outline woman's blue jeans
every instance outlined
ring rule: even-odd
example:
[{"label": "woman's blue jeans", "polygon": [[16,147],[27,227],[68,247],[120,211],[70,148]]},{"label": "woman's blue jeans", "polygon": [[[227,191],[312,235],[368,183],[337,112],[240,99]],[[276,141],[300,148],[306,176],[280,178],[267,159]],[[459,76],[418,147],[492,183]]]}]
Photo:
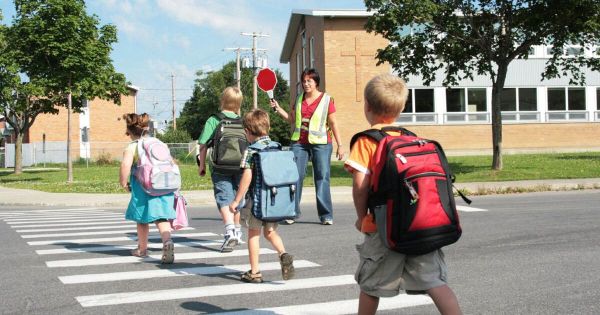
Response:
[{"label": "woman's blue jeans", "polygon": [[309,159],[311,160],[313,168],[313,175],[316,193],[317,209],[321,223],[325,220],[333,220],[333,212],[330,188],[330,176],[332,147],[332,143],[324,144],[305,144],[293,143],[290,147],[295,156],[298,170],[300,176],[298,184],[298,197],[296,203],[296,217],[301,217],[300,202],[302,195],[303,181],[306,174],[306,170]]}]

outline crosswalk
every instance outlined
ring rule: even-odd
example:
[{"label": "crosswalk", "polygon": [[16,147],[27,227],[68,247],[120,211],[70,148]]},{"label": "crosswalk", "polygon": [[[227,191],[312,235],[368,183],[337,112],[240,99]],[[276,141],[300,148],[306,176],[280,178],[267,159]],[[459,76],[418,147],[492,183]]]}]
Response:
[{"label": "crosswalk", "polygon": [[[279,301],[264,300],[259,308],[241,309],[235,306],[235,311],[227,311],[227,307],[220,309],[221,314],[356,314],[358,300],[354,298],[357,291],[339,300],[316,300],[318,296],[302,305],[304,290],[325,290],[329,291],[357,289],[353,274],[338,274],[324,275],[309,271],[304,278],[302,270],[313,270],[325,267],[319,263],[296,256],[294,263],[298,275],[295,279],[284,281],[269,276],[263,284],[249,284],[238,281],[239,274],[249,269],[247,249],[243,246],[225,254],[219,252],[221,235],[211,232],[199,232],[192,227],[172,233],[176,250],[175,265],[160,265],[162,243],[156,229],[151,227],[149,238],[149,257],[137,257],[129,255],[129,251],[136,247],[136,234],[135,223],[124,221],[123,214],[97,208],[78,208],[74,209],[53,209],[23,210],[0,213],[0,220],[12,228],[43,260],[46,267],[54,271],[62,285],[78,287],[78,295],[72,297],[83,308],[102,313],[102,307],[154,302],[183,301],[202,301],[208,298],[225,299],[233,295],[275,293],[283,292],[288,296],[301,297]],[[402,294],[396,297],[381,300],[379,310],[392,310],[432,304],[432,300],[427,296]],[[268,248],[260,248],[261,272],[276,274],[280,267],[276,252]],[[143,284],[145,279],[157,279],[160,283],[160,290]]]}]

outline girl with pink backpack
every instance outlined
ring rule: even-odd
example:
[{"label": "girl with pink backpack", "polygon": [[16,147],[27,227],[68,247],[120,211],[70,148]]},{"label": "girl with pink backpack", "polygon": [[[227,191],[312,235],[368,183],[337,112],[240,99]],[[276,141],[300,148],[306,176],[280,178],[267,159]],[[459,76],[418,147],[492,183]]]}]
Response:
[{"label": "girl with pink backpack", "polygon": [[139,115],[132,113],[122,115],[126,125],[126,134],[130,137],[132,141],[125,149],[120,169],[120,185],[126,190],[131,193],[131,198],[125,216],[127,220],[131,220],[137,223],[138,244],[137,248],[130,251],[132,255],[138,257],[147,257],[148,238],[149,230],[149,223],[153,223],[157,226],[163,243],[161,263],[166,264],[171,264],[174,260],[174,245],[171,239],[171,226],[170,221],[176,218],[174,207],[175,196],[173,192],[158,195],[148,193],[136,175],[136,170],[139,166],[140,157],[147,152],[140,152],[140,143],[148,139],[154,139],[147,136],[149,121],[149,117],[146,113]]}]

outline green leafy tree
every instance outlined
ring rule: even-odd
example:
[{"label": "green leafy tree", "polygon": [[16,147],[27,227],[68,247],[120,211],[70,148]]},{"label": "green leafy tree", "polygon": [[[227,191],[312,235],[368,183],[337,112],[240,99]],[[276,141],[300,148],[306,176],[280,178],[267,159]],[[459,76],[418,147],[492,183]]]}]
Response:
[{"label": "green leafy tree", "polygon": [[[421,0],[365,0],[366,7],[374,14],[368,19],[366,29],[381,35],[391,42],[388,46],[378,51],[379,63],[388,62],[401,76],[420,75],[427,85],[435,80],[436,71],[443,70],[446,74],[443,84],[447,86],[456,85],[461,79],[473,79],[473,75],[486,75],[492,80],[492,126],[493,156],[492,169],[502,170],[502,150],[501,92],[504,87],[509,64],[517,58],[526,58],[532,45],[551,45],[554,49],[542,75],[544,79],[570,75],[571,84],[585,84],[584,68],[600,69],[600,58],[587,58],[582,55],[571,58],[563,58],[563,47],[572,44],[587,48],[596,46],[600,38],[600,2],[596,0],[545,0],[514,1],[510,0],[449,0],[443,1]],[[404,27],[412,27],[412,33],[400,32]]]},{"label": "green leafy tree", "polygon": [[169,128],[167,131],[161,134],[159,133],[156,134],[156,137],[165,143],[189,143],[192,139],[187,130],[183,129],[175,129]]},{"label": "green leafy tree", "polygon": [[115,72],[110,56],[112,46],[117,40],[117,31],[114,25],[99,26],[99,18],[95,15],[87,15],[84,0],[14,0],[16,13],[12,30],[9,34],[9,44],[15,52],[15,59],[26,75],[33,80],[43,80],[45,87],[51,94],[61,96],[55,105],[64,106],[68,109],[67,130],[67,182],[73,182],[71,148],[71,110],[79,111],[85,100],[99,98],[112,101],[119,104],[121,95],[128,94],[125,75]]},{"label": "green leafy tree", "polygon": [[[43,80],[34,80],[24,81],[21,77],[20,69],[14,59],[14,53],[7,44],[6,37],[11,28],[0,24],[0,112],[6,119],[6,123],[12,127],[15,137],[14,174],[22,174],[22,145],[24,136],[33,124],[37,116],[42,113],[56,113],[57,111],[52,104],[53,98],[44,86]],[[0,11],[0,21],[2,18]]]},{"label": "green leafy tree", "polygon": [[[221,93],[228,86],[235,86],[234,73],[236,69],[235,62],[231,62],[223,66],[221,70],[207,73],[200,71],[198,72],[192,97],[186,102],[176,124],[187,130],[193,139],[198,139],[208,118],[219,110]],[[252,87],[253,73],[251,69],[242,69],[240,86],[244,97],[241,110],[242,114],[252,109]],[[271,130],[270,134],[273,139],[285,145],[289,144],[289,124],[278,115],[270,115],[271,123]],[[274,97],[282,104],[287,104],[289,97],[289,90],[287,81],[282,76],[280,72],[276,69],[277,83],[274,92]],[[270,108],[268,95],[259,90],[258,95],[258,107],[263,109],[270,113],[273,111]]]}]

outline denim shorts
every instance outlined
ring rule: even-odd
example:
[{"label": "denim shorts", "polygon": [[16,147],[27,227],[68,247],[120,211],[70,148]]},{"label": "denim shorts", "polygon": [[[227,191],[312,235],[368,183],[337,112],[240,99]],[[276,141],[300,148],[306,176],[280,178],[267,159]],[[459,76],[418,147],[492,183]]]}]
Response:
[{"label": "denim shorts", "polygon": [[228,207],[234,199],[239,185],[239,182],[241,178],[241,174],[231,175],[227,175],[215,173],[211,173],[211,178],[213,183],[213,187],[214,195],[218,210],[224,207]]}]

